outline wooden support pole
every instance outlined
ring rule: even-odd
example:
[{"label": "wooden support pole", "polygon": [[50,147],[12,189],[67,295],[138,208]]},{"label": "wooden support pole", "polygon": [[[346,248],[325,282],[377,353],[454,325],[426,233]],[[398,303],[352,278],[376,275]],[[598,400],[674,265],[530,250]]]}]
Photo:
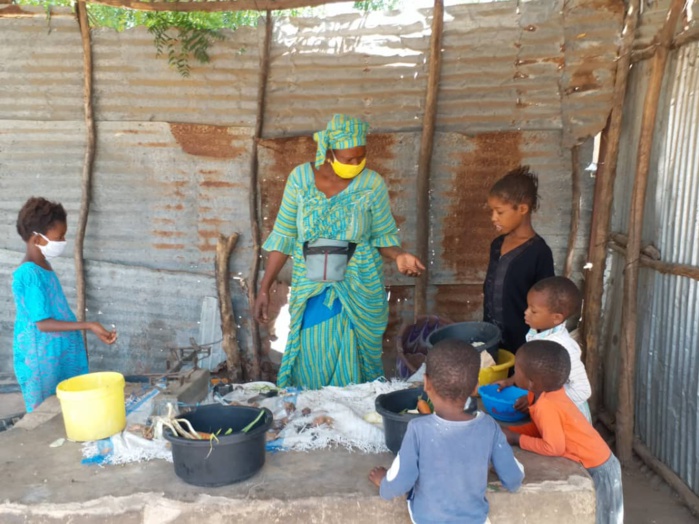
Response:
[{"label": "wooden support pole", "polygon": [[273,27],[273,21],[271,11],[267,11],[265,19],[265,34],[260,56],[260,68],[258,82],[257,110],[255,130],[252,145],[251,157],[249,202],[252,244],[252,259],[250,271],[248,291],[248,301],[251,320],[250,325],[252,342],[251,357],[248,372],[249,380],[261,380],[261,347],[259,327],[258,323],[252,318],[252,314],[257,295],[258,276],[260,267],[260,259],[261,241],[259,207],[259,185],[258,142],[263,132],[266,94],[270,65],[271,46]]},{"label": "wooden support pole", "polygon": [[592,392],[589,402],[593,414],[597,411],[602,389],[602,374],[600,354],[601,313],[606,257],[606,247],[610,225],[620,140],[623,110],[630,67],[630,56],[639,15],[641,0],[631,0],[627,8],[618,57],[611,112],[603,137],[599,166],[596,173],[593,203],[593,213],[589,244],[588,261],[592,266],[585,278],[583,322],[583,331],[585,343],[585,366],[591,382]]},{"label": "wooden support pole", "polygon": [[245,379],[244,371],[241,365],[241,356],[237,338],[237,326],[232,305],[232,298],[230,288],[230,272],[229,265],[231,254],[237,243],[239,235],[235,233],[230,236],[219,235],[216,250],[215,267],[216,281],[223,339],[222,346],[227,357],[227,363],[228,377],[232,383],[240,383]]},{"label": "wooden support pole", "polygon": [[135,0],[88,0],[92,3],[122,8],[145,11],[197,12],[231,12],[248,10],[257,11],[292,9],[318,6],[346,1],[347,0],[237,0],[168,2],[170,1],[159,1],[147,2]]},{"label": "wooden support pole", "polygon": [[[74,260],[76,275],[77,315],[78,321],[85,321],[86,301],[86,284],[84,264],[84,242],[90,208],[92,188],[92,177],[96,143],[96,132],[93,111],[93,68],[90,30],[85,1],[79,0],[76,5],[83,51],[83,95],[86,136],[86,144],[81,182],[81,203],[76,232],[74,251]],[[83,333],[86,351],[87,347],[86,332]]]},{"label": "wooden support pole", "polygon": [[572,173],[572,202],[571,221],[564,275],[568,278],[571,278],[573,272],[574,256],[574,252],[580,224],[581,204],[581,183],[580,160],[580,147],[576,145],[571,149]]},{"label": "wooden support pole", "polygon": [[427,291],[429,271],[429,209],[430,171],[434,140],[439,86],[441,70],[442,45],[444,14],[444,5],[443,0],[434,0],[430,47],[429,68],[423,125],[418,161],[417,184],[417,210],[416,249],[417,255],[428,268],[416,281],[414,303],[414,309],[415,317],[426,314],[427,310]]},{"label": "wooden support pole", "polygon": [[639,261],[641,254],[641,241],[646,194],[657,112],[668,57],[676,26],[686,0],[672,0],[665,22],[660,34],[658,48],[652,60],[650,77],[644,101],[638,150],[636,173],[632,193],[623,293],[620,353],[620,371],[618,389],[616,447],[619,458],[622,464],[630,462],[632,456],[634,439],[636,346]]},{"label": "wooden support pole", "polygon": [[[673,49],[677,49],[683,46],[696,41],[699,40],[699,22],[695,22],[675,36],[670,47]],[[654,42],[644,48],[632,52],[632,61],[634,63],[652,58],[655,54],[658,44],[654,39]]]}]

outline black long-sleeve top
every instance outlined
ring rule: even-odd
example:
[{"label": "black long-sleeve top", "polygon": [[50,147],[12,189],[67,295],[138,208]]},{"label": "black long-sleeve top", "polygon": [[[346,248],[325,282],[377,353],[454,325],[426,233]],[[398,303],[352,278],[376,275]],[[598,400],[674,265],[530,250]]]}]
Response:
[{"label": "black long-sleeve top", "polygon": [[484,284],[484,321],[493,323],[499,327],[502,333],[502,348],[514,353],[524,342],[529,328],[524,320],[524,314],[527,307],[527,294],[531,287],[540,280],[554,275],[554,271],[552,251],[543,239],[537,235],[501,257],[501,249],[506,235],[501,235],[491,242],[490,260]]}]

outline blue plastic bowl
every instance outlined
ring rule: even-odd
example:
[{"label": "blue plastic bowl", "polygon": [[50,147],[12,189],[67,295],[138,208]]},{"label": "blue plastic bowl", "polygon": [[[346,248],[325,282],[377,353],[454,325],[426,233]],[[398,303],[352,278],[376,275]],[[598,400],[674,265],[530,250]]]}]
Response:
[{"label": "blue plastic bowl", "polygon": [[494,384],[480,386],[478,390],[481,397],[486,412],[498,421],[507,422],[517,422],[525,419],[527,415],[515,409],[514,404],[517,399],[523,396],[527,395],[527,391],[517,387],[513,386],[504,389],[498,393],[498,385]]}]

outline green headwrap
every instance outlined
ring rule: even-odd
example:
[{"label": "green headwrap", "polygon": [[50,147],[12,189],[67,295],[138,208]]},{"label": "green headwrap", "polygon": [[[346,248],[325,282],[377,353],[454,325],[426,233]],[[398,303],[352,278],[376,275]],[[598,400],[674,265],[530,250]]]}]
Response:
[{"label": "green headwrap", "polygon": [[315,167],[319,167],[325,162],[328,149],[347,149],[366,145],[366,137],[369,125],[361,120],[342,114],[336,114],[330,121],[325,130],[315,133],[313,137],[318,144],[316,154],[315,163]]}]

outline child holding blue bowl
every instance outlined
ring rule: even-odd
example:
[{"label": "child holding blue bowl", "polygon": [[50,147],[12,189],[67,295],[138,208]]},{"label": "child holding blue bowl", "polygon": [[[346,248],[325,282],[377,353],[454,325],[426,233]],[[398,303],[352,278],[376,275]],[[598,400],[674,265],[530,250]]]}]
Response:
[{"label": "child holding blue bowl", "polygon": [[594,483],[596,495],[596,524],[623,524],[623,498],[621,466],[609,447],[568,396],[564,387],[570,373],[570,358],[565,348],[556,342],[545,340],[536,340],[523,345],[516,355],[515,368],[515,382],[518,386],[529,391],[529,412],[532,420],[530,424],[503,429],[510,445],[517,445],[522,449],[546,456],[563,457],[579,463],[586,468]]},{"label": "child holding blue bowl", "polygon": [[480,367],[480,354],[469,344],[456,340],[445,340],[436,344],[427,355],[424,388],[434,407],[434,413],[413,419],[409,423],[399,452],[388,470],[382,467],[373,468],[368,478],[380,489],[381,498],[388,499],[408,494],[408,506],[412,521],[420,524],[429,523],[459,522],[469,524],[482,524],[488,522],[489,505],[485,496],[488,480],[489,465],[492,464],[504,487],[510,491],[518,491],[524,476],[523,468],[516,459],[499,425],[487,414],[480,412],[473,414],[463,411],[466,400],[475,393]]}]

